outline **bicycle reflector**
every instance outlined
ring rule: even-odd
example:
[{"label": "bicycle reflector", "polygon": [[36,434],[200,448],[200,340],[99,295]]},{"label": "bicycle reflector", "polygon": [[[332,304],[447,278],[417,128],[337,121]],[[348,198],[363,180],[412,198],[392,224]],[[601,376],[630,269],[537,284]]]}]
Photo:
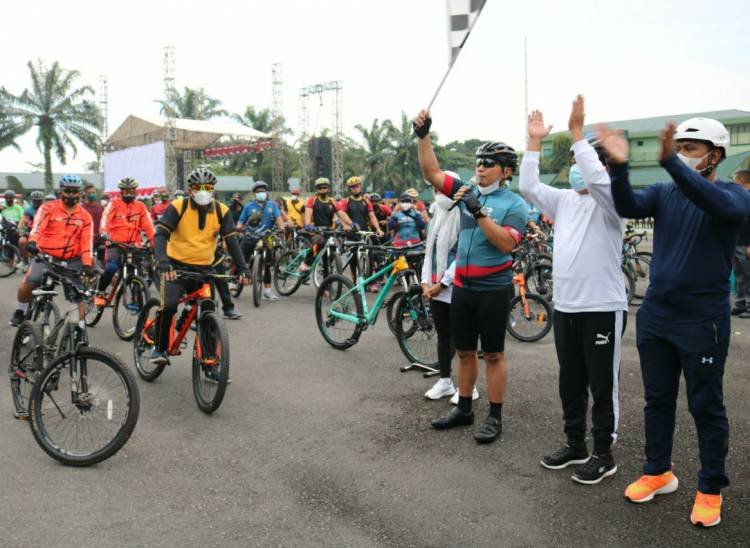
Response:
[{"label": "bicycle reflector", "polygon": [[392,273],[397,273],[408,269],[409,267],[408,263],[405,257],[401,256],[394,262]]},{"label": "bicycle reflector", "polygon": [[201,287],[199,295],[203,298],[210,299],[212,296],[212,288],[210,284],[206,283]]}]

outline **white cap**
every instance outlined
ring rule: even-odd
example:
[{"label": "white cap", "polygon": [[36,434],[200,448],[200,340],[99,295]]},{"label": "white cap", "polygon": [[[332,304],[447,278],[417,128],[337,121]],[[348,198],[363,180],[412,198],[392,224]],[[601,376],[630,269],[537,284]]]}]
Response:
[{"label": "white cap", "polygon": [[705,141],[711,142],[715,147],[722,149],[724,158],[728,155],[728,151],[730,142],[730,136],[728,131],[722,123],[716,120],[708,118],[697,117],[688,119],[677,126],[675,136],[675,140],[687,139]]}]

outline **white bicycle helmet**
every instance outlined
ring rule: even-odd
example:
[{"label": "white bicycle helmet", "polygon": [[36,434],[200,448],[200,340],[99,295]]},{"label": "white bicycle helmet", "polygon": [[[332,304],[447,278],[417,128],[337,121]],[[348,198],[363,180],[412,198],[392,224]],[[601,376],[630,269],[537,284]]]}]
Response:
[{"label": "white bicycle helmet", "polygon": [[697,117],[686,120],[677,126],[674,138],[678,140],[684,139],[704,141],[709,142],[722,151],[722,159],[727,157],[730,141],[730,136],[728,131],[722,123],[716,120],[708,118]]}]

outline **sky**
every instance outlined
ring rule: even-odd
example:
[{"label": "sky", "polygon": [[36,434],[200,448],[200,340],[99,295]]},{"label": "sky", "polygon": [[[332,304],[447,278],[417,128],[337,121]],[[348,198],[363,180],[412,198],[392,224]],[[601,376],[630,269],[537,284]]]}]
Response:
[{"label": "sky", "polygon": [[[124,3],[37,0],[3,5],[4,28],[0,36],[0,85],[17,94],[30,85],[27,61],[39,59],[81,72],[80,82],[97,88],[100,75],[106,75],[109,85],[109,127],[112,132],[130,114],[160,115],[156,101],[163,95],[161,55],[165,44],[176,47],[176,86],[202,87],[231,112],[243,112],[246,106],[271,107],[271,64],[283,63],[283,113],[292,129],[298,129],[300,87],[332,80],[343,81],[343,132],[356,138],[355,124],[369,125],[374,118],[399,119],[402,111],[412,116],[427,105],[449,64],[445,0],[215,0],[211,1],[134,0]],[[434,129],[442,142],[472,138],[502,140],[522,150],[525,140],[524,95],[524,35],[528,44],[528,107],[541,109],[554,130],[566,129],[571,100],[580,92],[586,97],[587,123],[736,108],[750,111],[750,32],[750,13],[744,0],[726,0],[715,5],[693,0],[630,1],[489,0],[432,109]],[[32,134],[20,141],[22,152],[0,151],[0,171],[29,171],[43,159]],[[331,106],[314,98],[309,104],[310,131],[331,128]],[[55,162],[54,171],[80,171],[95,155],[83,149],[63,167]]]}]

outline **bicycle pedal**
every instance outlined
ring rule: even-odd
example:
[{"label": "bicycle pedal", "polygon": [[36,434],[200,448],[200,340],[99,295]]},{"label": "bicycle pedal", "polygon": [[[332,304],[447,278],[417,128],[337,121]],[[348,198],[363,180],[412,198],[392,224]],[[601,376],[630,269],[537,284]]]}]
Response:
[{"label": "bicycle pedal", "polygon": [[24,421],[28,421],[29,419],[29,415],[27,412],[23,411],[14,411],[14,418],[17,420]]}]

